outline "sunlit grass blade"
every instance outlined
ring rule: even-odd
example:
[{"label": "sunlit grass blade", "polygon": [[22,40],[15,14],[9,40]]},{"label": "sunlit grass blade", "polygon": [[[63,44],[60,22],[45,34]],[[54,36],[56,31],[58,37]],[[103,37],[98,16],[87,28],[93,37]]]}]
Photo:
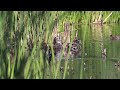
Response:
[{"label": "sunlit grass blade", "polygon": [[29,74],[29,72],[32,60],[30,58],[29,60],[30,56],[27,61],[24,71],[24,78],[28,78]]}]

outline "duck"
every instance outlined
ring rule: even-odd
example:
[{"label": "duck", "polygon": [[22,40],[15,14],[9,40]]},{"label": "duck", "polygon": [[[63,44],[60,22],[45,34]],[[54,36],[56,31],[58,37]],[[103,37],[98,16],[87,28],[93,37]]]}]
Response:
[{"label": "duck", "polygon": [[72,60],[74,57],[80,56],[79,55],[81,51],[81,40],[76,37],[75,37],[71,45],[71,47],[70,47],[70,43],[67,43],[64,51],[64,57],[66,58],[68,56],[69,50],[70,49],[70,57],[67,58],[69,59],[71,56]]},{"label": "duck", "polygon": [[[48,59],[47,60],[48,64],[51,65],[52,55],[52,53],[51,46],[47,43],[43,41],[41,44],[42,45],[41,49],[43,53],[44,59]],[[46,57],[47,57],[48,58],[46,58]]]},{"label": "duck", "polygon": [[71,49],[70,50],[72,58],[75,57],[76,57],[80,54],[81,50],[81,40],[77,38],[75,38],[72,43]]},{"label": "duck", "polygon": [[63,45],[62,41],[62,37],[58,34],[58,35],[54,37],[53,42],[53,48],[55,57],[59,62],[60,58],[60,57],[62,53]]},{"label": "duck", "polygon": [[115,62],[115,68],[117,68],[119,72],[120,70],[120,62],[119,60],[116,64]]},{"label": "duck", "polygon": [[110,39],[113,40],[120,40],[120,36],[116,36],[110,35]]},{"label": "duck", "polygon": [[120,62],[119,60],[116,64],[115,62],[115,67],[120,67]]},{"label": "duck", "polygon": [[48,46],[48,51],[47,55],[48,59],[48,63],[50,66],[52,58],[52,53],[51,48],[52,47]]},{"label": "duck", "polygon": [[46,42],[42,42],[42,49],[44,54],[45,54],[48,48],[48,46]]}]

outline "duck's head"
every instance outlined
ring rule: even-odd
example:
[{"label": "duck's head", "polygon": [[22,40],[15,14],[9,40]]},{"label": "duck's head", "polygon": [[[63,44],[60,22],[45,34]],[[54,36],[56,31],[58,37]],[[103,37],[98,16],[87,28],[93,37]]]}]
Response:
[{"label": "duck's head", "polygon": [[54,37],[53,42],[53,44],[60,44],[61,46],[62,42],[62,37],[60,35],[56,35],[58,36]]},{"label": "duck's head", "polygon": [[110,39],[114,40],[115,38],[114,39],[113,35],[110,35]]},{"label": "duck's head", "polygon": [[110,37],[113,37],[113,35],[110,35]]}]

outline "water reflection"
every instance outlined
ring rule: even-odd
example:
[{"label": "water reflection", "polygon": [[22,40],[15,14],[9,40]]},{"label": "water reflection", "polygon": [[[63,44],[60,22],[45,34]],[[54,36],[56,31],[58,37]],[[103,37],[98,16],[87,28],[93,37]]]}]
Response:
[{"label": "water reflection", "polygon": [[[111,36],[109,35],[116,35],[113,37],[116,37],[115,39],[118,39],[118,37],[120,34],[119,30],[120,26],[118,25],[105,25],[101,26],[91,26],[84,27],[83,25],[80,29],[82,33],[80,34],[83,34],[85,32],[85,28],[87,30],[86,33],[86,35],[84,43],[84,48],[83,46],[84,53],[81,58],[73,61],[73,66],[74,74],[71,73],[69,68],[69,73],[68,78],[79,78],[80,69],[79,68],[79,63],[80,65],[82,58],[84,62],[83,73],[83,78],[88,79],[116,79],[120,78],[120,72],[119,74],[120,68],[120,60],[119,62],[120,54],[120,42],[118,41],[112,41],[111,43]],[[80,35],[82,36],[84,35]],[[72,72],[72,69],[71,70]]]}]

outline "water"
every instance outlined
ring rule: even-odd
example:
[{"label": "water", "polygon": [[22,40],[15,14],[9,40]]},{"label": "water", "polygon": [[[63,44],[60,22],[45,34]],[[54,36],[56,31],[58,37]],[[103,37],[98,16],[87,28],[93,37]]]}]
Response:
[{"label": "water", "polygon": [[[82,42],[82,56],[79,58],[74,58],[74,60],[73,61],[69,60],[68,62],[67,71],[65,77],[65,79],[79,79],[80,77],[84,79],[120,79],[120,44],[120,40],[115,40],[111,41],[110,38],[111,33],[113,36],[118,35],[116,36],[120,36],[120,32],[119,31],[120,25],[118,24],[112,24],[110,25],[105,25],[101,26],[97,25],[90,25],[92,26],[87,25],[83,25],[78,28],[78,35]],[[55,78],[60,78],[60,79],[64,77],[64,68],[65,62],[66,61],[62,60],[60,65],[61,69],[57,70],[59,71],[57,77]],[[53,70],[52,72],[49,67],[47,67],[45,75],[46,75],[45,78],[48,79],[54,78],[53,73],[52,75]],[[8,48],[9,46],[9,41],[8,43]],[[0,48],[3,49],[3,48],[4,47]]]},{"label": "water", "polygon": [[[79,33],[79,37],[82,39],[82,43],[84,44],[82,48],[83,50],[83,54],[81,58],[75,59],[72,63],[72,61],[69,62],[69,66],[67,70],[66,77],[64,78],[69,79],[79,79],[81,74],[83,75],[82,79],[120,79],[120,67],[119,63],[120,59],[120,42],[119,40],[113,41],[110,40],[110,35],[116,35],[120,36],[120,31],[119,33],[120,25],[118,24],[111,24],[113,25],[108,25],[98,26],[100,25],[84,26],[84,25],[80,27],[78,33]],[[83,59],[83,68],[81,72],[81,62]],[[64,68],[64,60],[61,65],[62,68]],[[61,75],[63,75],[62,73]]]}]

